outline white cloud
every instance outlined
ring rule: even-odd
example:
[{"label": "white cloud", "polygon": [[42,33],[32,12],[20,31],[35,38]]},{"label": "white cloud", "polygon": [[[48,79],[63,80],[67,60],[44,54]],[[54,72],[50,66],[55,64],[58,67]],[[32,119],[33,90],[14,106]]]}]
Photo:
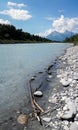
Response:
[{"label": "white cloud", "polygon": [[43,32],[36,34],[37,35],[44,37],[45,37],[51,33],[52,31],[52,29],[48,29],[50,30],[45,30],[47,31]]},{"label": "white cloud", "polygon": [[31,18],[32,17],[27,10],[19,9],[13,9],[12,7],[12,9],[0,11],[0,14],[8,15],[9,16],[16,20],[27,20]]},{"label": "white cloud", "polygon": [[25,6],[25,4],[21,3],[22,4],[18,4],[14,2],[10,2],[9,0],[8,5],[8,6],[15,7],[19,7],[20,8]]},{"label": "white cloud", "polygon": [[10,21],[6,20],[0,19],[0,24],[10,24]]},{"label": "white cloud", "polygon": [[[71,18],[65,17],[63,16],[65,15],[62,15],[58,18],[53,20],[51,28],[42,33],[39,33],[39,35],[44,37],[45,36],[49,35],[51,32],[56,31],[60,32],[61,33],[66,31],[66,30],[78,33],[78,17]],[[49,20],[49,19],[48,18],[48,20]]]},{"label": "white cloud", "polygon": [[53,21],[52,26],[52,28],[59,32],[63,32],[66,31],[66,30],[75,32],[76,30],[77,27],[78,29],[78,18],[68,18],[63,16],[65,15],[61,15],[61,17]]}]

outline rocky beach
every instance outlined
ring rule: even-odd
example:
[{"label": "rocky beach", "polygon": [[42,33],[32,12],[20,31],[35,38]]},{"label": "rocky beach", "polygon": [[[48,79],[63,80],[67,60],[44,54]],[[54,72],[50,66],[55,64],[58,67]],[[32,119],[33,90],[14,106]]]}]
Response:
[{"label": "rocky beach", "polygon": [[[46,126],[48,130],[50,129],[55,130],[78,130],[78,46],[77,46],[67,49],[66,54],[63,56],[59,58],[60,65],[60,69],[58,66],[57,71],[57,79],[60,84],[54,87],[48,100],[51,105],[47,107],[53,112],[49,112],[46,117],[45,115],[42,119],[42,120],[46,122]],[[54,104],[54,108],[51,107],[52,104]]]},{"label": "rocky beach", "polygon": [[[29,103],[29,110],[27,109],[26,111],[26,105],[22,106],[23,107],[19,110],[15,111],[13,115],[10,116],[10,118],[0,123],[0,130],[41,130],[78,130],[78,46],[73,46],[75,47],[68,48],[63,56],[57,57],[56,61],[49,66],[48,69],[45,69],[45,72],[40,72],[36,75],[31,78],[33,79],[32,82],[31,87],[33,88],[33,92],[38,90],[39,91],[43,94],[42,95],[41,97],[35,97],[36,102],[37,102],[44,111],[44,113],[40,115],[40,119],[41,123],[33,116],[31,115],[32,111],[32,108],[30,100]],[[25,121],[24,124],[20,124],[17,120],[20,114],[22,114],[27,115],[28,119],[28,121]],[[28,114],[27,112],[28,110]]]},{"label": "rocky beach", "polygon": [[[43,104],[45,100],[45,107],[47,111],[41,117],[42,124],[41,128],[39,127],[38,126],[38,130],[44,130],[42,129],[53,130],[78,130],[78,46],[74,46],[76,47],[72,47],[68,49],[67,48],[65,55],[60,57],[56,61],[54,66],[52,66],[51,67],[48,74],[46,79],[47,79],[48,84],[48,89],[44,95],[45,99],[43,98],[41,99],[42,101],[41,105],[42,104]],[[35,125],[33,124],[31,129],[36,130],[37,126],[33,126]],[[54,70],[53,68],[54,67]]]}]

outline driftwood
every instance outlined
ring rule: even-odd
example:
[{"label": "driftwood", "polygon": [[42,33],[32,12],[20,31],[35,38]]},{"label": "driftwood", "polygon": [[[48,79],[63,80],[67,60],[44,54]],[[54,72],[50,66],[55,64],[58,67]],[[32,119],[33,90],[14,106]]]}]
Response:
[{"label": "driftwood", "polygon": [[30,91],[30,96],[31,102],[33,109],[37,108],[38,109],[43,113],[44,111],[39,105],[36,101],[31,88],[31,83],[33,80],[32,79],[29,81],[30,85],[30,89],[29,93]]},{"label": "driftwood", "polygon": [[[41,119],[40,116],[41,113],[44,113],[44,111],[39,105],[36,101],[31,88],[31,82],[33,81],[32,78],[29,82],[30,86],[29,88],[30,88],[29,92],[30,94],[31,104],[33,109],[34,115],[36,118],[40,123],[42,125]],[[39,109],[40,113],[38,111]]]},{"label": "driftwood", "polygon": [[29,83],[29,91],[31,103],[33,109],[35,109],[34,102],[33,104],[33,99],[34,97],[32,95],[31,82],[33,80],[30,80]]},{"label": "driftwood", "polygon": [[40,110],[42,114],[43,112],[44,114],[44,111],[35,100],[34,98],[33,102],[36,108]]}]

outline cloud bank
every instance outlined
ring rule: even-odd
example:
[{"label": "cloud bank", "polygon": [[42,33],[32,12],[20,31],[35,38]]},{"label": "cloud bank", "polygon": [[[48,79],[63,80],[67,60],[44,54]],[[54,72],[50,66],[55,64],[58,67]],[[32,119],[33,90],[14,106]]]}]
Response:
[{"label": "cloud bank", "polygon": [[7,5],[8,3],[8,6],[13,7],[19,7],[20,8],[25,6],[26,5],[22,3],[20,4],[16,4],[18,3],[8,1]]},{"label": "cloud bank", "polygon": [[27,10],[20,9],[22,10],[18,9],[13,9],[12,7],[12,9],[0,11],[0,14],[7,15],[16,20],[27,20],[31,18],[32,17]]},{"label": "cloud bank", "polygon": [[25,21],[31,19],[32,17],[29,12],[29,11],[24,9],[20,9],[20,8],[25,6],[26,5],[22,3],[20,4],[15,3],[11,2],[8,2],[8,5],[10,8],[6,10],[0,11],[0,14],[9,16],[13,19],[16,20],[20,20]]},{"label": "cloud bank", "polygon": [[51,32],[56,31],[60,32],[61,33],[65,32],[66,30],[74,32],[78,32],[78,17],[70,18],[66,17],[63,15],[60,16],[60,17],[53,20],[53,18],[46,18],[48,19],[46,20],[51,20],[52,19],[52,23],[51,28],[42,33],[39,33],[39,36],[41,36],[45,37],[51,33]]},{"label": "cloud bank", "polygon": [[55,31],[63,32],[67,30],[69,31],[73,31],[74,32],[78,30],[76,30],[78,27],[78,18],[68,18],[63,16],[65,15],[61,15],[61,17],[55,20],[54,20],[52,25],[53,29],[57,30]]}]

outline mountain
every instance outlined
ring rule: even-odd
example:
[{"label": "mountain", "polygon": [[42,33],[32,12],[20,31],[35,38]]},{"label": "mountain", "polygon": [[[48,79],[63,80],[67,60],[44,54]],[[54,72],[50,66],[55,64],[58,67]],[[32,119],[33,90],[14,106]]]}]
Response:
[{"label": "mountain", "polygon": [[65,38],[70,37],[74,35],[74,33],[69,31],[65,31],[64,33],[60,33],[60,32],[55,31],[51,33],[45,38],[47,38],[54,41],[63,41]]}]

